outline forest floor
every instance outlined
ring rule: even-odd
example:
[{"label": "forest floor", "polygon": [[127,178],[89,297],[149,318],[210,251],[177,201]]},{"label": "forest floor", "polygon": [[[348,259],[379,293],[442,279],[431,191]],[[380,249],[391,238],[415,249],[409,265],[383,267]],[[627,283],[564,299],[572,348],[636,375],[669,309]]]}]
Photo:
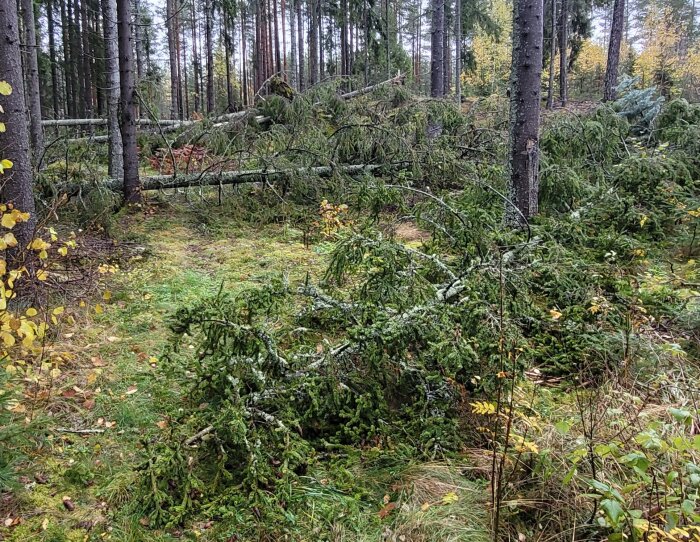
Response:
[{"label": "forest floor", "polygon": [[[162,374],[158,356],[169,340],[168,318],[180,307],[216,293],[220,287],[235,290],[268,282],[271,277],[286,272],[291,282],[320,277],[325,266],[324,243],[305,246],[303,232],[284,225],[253,227],[231,219],[224,209],[211,208],[206,214],[185,205],[150,206],[147,211],[122,217],[116,228],[118,241],[129,245],[131,257],[101,281],[99,297],[87,300],[72,313],[76,323],[62,330],[62,341],[55,348],[73,353],[61,376],[54,381],[51,394],[43,405],[50,416],[39,416],[32,421],[42,434],[21,468],[23,489],[0,502],[0,539],[16,542],[107,540],[117,541],[236,540],[235,529],[206,520],[182,529],[152,530],[146,517],[123,511],[134,495],[136,470],[144,458],[144,443],[157,441],[167,429],[170,416],[176,415],[180,396]],[[466,479],[462,471],[468,464],[437,462],[417,464],[397,456],[396,462],[384,467],[365,458],[354,465],[344,492],[331,488],[321,474],[315,472],[298,494],[308,505],[307,517],[299,519],[299,540],[318,540],[313,527],[328,516],[323,507],[338,509],[334,540],[481,540],[489,540],[486,481]],[[419,242],[420,235],[407,230],[405,242]]]}]

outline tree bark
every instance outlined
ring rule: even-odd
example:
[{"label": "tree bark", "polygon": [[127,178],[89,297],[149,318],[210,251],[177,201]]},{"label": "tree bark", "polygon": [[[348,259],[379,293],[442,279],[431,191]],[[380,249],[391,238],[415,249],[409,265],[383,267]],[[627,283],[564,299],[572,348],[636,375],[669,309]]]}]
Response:
[{"label": "tree bark", "polygon": [[166,17],[167,35],[169,55],[171,90],[171,104],[170,115],[171,119],[179,118],[181,108],[179,100],[179,90],[180,84],[178,74],[178,53],[176,47],[176,16],[174,0],[166,0]]},{"label": "tree bark", "polygon": [[462,13],[461,4],[462,0],[455,0],[455,87],[456,101],[461,111],[461,80],[462,64],[461,60],[462,44]]},{"label": "tree bark", "polygon": [[90,46],[90,34],[87,13],[87,0],[82,0],[80,4],[81,31],[82,45],[82,74],[84,93],[85,117],[92,119],[94,108],[92,77],[92,59],[94,56]]},{"label": "tree bark", "polygon": [[568,101],[568,44],[569,14],[568,0],[562,0],[561,8],[560,37],[560,60],[559,89],[562,107],[565,107]]},{"label": "tree bark", "polygon": [[53,114],[54,118],[60,118],[61,114],[60,101],[56,52],[55,35],[54,9],[52,0],[47,0],[46,6],[49,48],[49,55],[51,67],[52,91],[52,98]]},{"label": "tree bark", "polygon": [[294,0],[289,0],[289,15],[290,37],[290,66],[289,64],[290,82],[291,86],[299,90],[298,84],[297,51],[296,21],[294,9]]},{"label": "tree bark", "polygon": [[295,0],[296,2],[297,27],[298,35],[298,69],[299,73],[298,86],[298,91],[303,91],[305,87],[304,51],[304,28],[302,14],[302,0]]},{"label": "tree bark", "polygon": [[616,90],[618,74],[619,59],[623,29],[625,6],[625,0],[615,0],[614,4],[608,52],[607,64],[604,82],[604,90],[603,101],[613,101],[616,97]]},{"label": "tree bark", "polygon": [[107,116],[109,151],[108,173],[111,178],[121,180],[123,176],[123,151],[119,120],[120,83],[116,0],[102,0],[103,24],[103,31],[105,46],[105,60],[107,104]]},{"label": "tree bark", "polygon": [[309,25],[309,85],[312,86],[318,82],[319,78],[318,33],[318,13],[317,4],[319,0],[309,0],[309,10],[311,15]]},{"label": "tree bark", "polygon": [[30,143],[26,120],[26,105],[23,90],[23,76],[20,58],[20,46],[17,4],[13,1],[1,1],[0,6],[0,79],[10,84],[13,90],[9,96],[0,95],[0,103],[5,111],[0,116],[7,127],[7,132],[0,132],[0,159],[7,159],[13,162],[13,166],[1,175],[0,194],[4,204],[12,203],[20,211],[30,213],[30,221],[18,223],[12,230],[18,242],[18,251],[25,249],[32,239],[36,223],[36,217],[32,186],[32,172],[30,156]]},{"label": "tree bark", "polygon": [[120,120],[120,127],[123,145],[123,161],[124,165],[123,182],[124,200],[126,204],[141,203],[141,191],[138,168],[138,154],[136,140],[136,94],[133,61],[133,35],[131,30],[130,0],[117,0],[118,32],[118,40],[122,113]]},{"label": "tree bark", "polygon": [[205,7],[205,44],[207,60],[207,82],[206,86],[207,102],[207,113],[212,114],[215,108],[214,97],[214,67],[213,46],[212,33],[213,5],[211,0],[206,0]]},{"label": "tree bark", "polygon": [[541,79],[543,48],[543,0],[515,0],[513,10],[513,46],[510,87],[510,182],[509,190],[510,202],[506,209],[506,218],[510,225],[522,225],[538,212],[539,172],[539,132]]},{"label": "tree bark", "polygon": [[556,28],[556,0],[551,0],[551,41],[550,48],[549,71],[548,85],[547,104],[547,109],[553,109],[554,84],[555,78],[555,62],[557,37]]},{"label": "tree bark", "polygon": [[445,0],[431,0],[432,6],[431,39],[431,97],[440,97],[444,96],[444,14]]},{"label": "tree bark", "polygon": [[[40,170],[44,152],[44,136],[41,121],[41,96],[39,79],[38,60],[37,52],[38,48],[35,31],[34,6],[33,0],[22,0],[22,10],[25,40],[26,78],[26,94],[30,125],[30,130],[32,157],[31,162],[36,170]],[[22,87],[18,87],[16,91],[20,92]]]}]

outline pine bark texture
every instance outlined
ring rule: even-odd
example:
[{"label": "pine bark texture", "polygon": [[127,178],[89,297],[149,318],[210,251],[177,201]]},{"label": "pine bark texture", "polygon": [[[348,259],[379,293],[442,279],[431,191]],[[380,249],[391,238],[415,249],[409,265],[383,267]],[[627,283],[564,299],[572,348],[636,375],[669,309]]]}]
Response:
[{"label": "pine bark texture", "polygon": [[[25,41],[26,81],[26,95],[30,124],[31,149],[32,153],[32,163],[36,169],[40,169],[44,151],[44,136],[41,121],[41,98],[37,52],[38,50],[36,38],[33,0],[22,0],[22,11]],[[22,86],[17,89],[21,91]],[[4,74],[0,73],[0,78]]]},{"label": "pine bark texture", "polygon": [[120,82],[116,0],[102,0],[103,30],[105,45],[105,59],[107,106],[107,116],[109,151],[108,173],[111,178],[120,180],[123,176],[123,149],[119,121]]},{"label": "pine bark texture", "polygon": [[36,224],[36,216],[32,188],[32,171],[30,157],[30,143],[26,120],[26,105],[23,90],[23,75],[20,57],[20,47],[17,5],[14,1],[1,1],[0,6],[0,79],[10,84],[13,92],[8,96],[0,96],[0,102],[5,112],[0,115],[8,130],[0,133],[0,159],[7,159],[13,162],[13,167],[6,170],[0,177],[0,191],[3,204],[11,203],[19,210],[30,213],[31,217],[28,222],[19,223],[14,227],[13,232],[21,249],[25,248],[31,240]]},{"label": "pine bark texture", "polygon": [[568,99],[568,47],[569,13],[568,0],[562,0],[561,9],[560,38],[560,61],[559,90],[561,103],[562,107],[566,106]]},{"label": "pine bark texture", "polygon": [[141,202],[141,193],[138,169],[138,155],[136,139],[136,107],[137,99],[135,87],[133,49],[133,35],[131,26],[130,7],[130,0],[117,0],[118,34],[120,79],[120,93],[122,108],[120,120],[120,125],[123,147],[123,180],[124,200],[126,204],[137,203]]},{"label": "pine bark texture", "polygon": [[625,6],[625,0],[615,0],[613,11],[613,18],[611,28],[606,71],[604,82],[604,90],[603,101],[613,101],[616,97],[616,90],[618,74],[619,59],[624,22]]},{"label": "pine bark texture", "polygon": [[513,46],[510,87],[510,202],[506,209],[507,222],[512,225],[521,225],[538,212],[539,172],[539,132],[541,77],[543,52],[543,0],[515,0],[513,10]]},{"label": "pine bark texture", "polygon": [[445,0],[432,0],[432,6],[431,43],[431,97],[442,97],[444,94],[444,42]]}]

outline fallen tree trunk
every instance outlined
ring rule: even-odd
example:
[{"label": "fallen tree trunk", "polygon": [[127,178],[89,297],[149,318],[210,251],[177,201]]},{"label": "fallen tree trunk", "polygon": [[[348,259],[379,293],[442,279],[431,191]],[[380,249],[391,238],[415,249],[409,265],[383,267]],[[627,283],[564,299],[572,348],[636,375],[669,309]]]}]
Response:
[{"label": "fallen tree trunk", "polygon": [[[107,119],[95,118],[90,118],[88,119],[69,119],[47,120],[42,120],[42,126],[47,127],[60,127],[83,126],[107,126]],[[167,119],[156,121],[148,119],[137,119],[135,124],[142,126],[154,126],[158,125],[163,126],[188,126],[200,121],[189,121],[171,120]]]},{"label": "fallen tree trunk", "polygon": [[[387,172],[394,172],[412,169],[412,162],[398,162],[387,164],[358,164],[338,166],[322,166],[275,170],[260,169],[237,171],[200,173],[176,176],[168,175],[159,175],[142,178],[142,191],[190,187],[231,185],[260,182],[262,183],[290,179],[297,176],[314,176],[324,178],[329,178],[336,174],[358,177],[367,174],[378,176]],[[65,194],[70,197],[78,194],[82,189],[91,189],[89,185],[71,184],[58,186],[58,194]],[[121,182],[110,179],[103,182],[100,186],[116,191],[121,190]]]},{"label": "fallen tree trunk", "polygon": [[405,75],[399,73],[396,77],[390,79],[367,87],[343,94],[340,97],[345,100],[347,100],[366,94],[370,93],[379,88],[383,86],[390,85],[403,84],[405,77]]}]

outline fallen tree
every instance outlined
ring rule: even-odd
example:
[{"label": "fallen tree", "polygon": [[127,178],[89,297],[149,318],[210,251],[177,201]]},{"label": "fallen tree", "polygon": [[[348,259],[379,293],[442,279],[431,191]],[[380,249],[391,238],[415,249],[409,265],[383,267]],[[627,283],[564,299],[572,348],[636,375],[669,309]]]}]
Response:
[{"label": "fallen tree", "polygon": [[[175,176],[171,175],[158,175],[142,178],[142,191],[205,186],[215,186],[232,185],[248,183],[266,183],[287,180],[294,177],[303,176],[329,178],[336,174],[357,177],[368,174],[377,176],[387,172],[395,172],[408,170],[413,167],[412,162],[399,162],[387,164],[356,164],[336,166],[323,166],[282,169],[260,169],[236,171],[212,172],[207,172]],[[95,185],[82,185],[75,183],[59,185],[57,192],[72,197],[87,189],[94,188]],[[119,191],[123,188],[120,181],[110,179],[96,185],[114,191]]]}]

